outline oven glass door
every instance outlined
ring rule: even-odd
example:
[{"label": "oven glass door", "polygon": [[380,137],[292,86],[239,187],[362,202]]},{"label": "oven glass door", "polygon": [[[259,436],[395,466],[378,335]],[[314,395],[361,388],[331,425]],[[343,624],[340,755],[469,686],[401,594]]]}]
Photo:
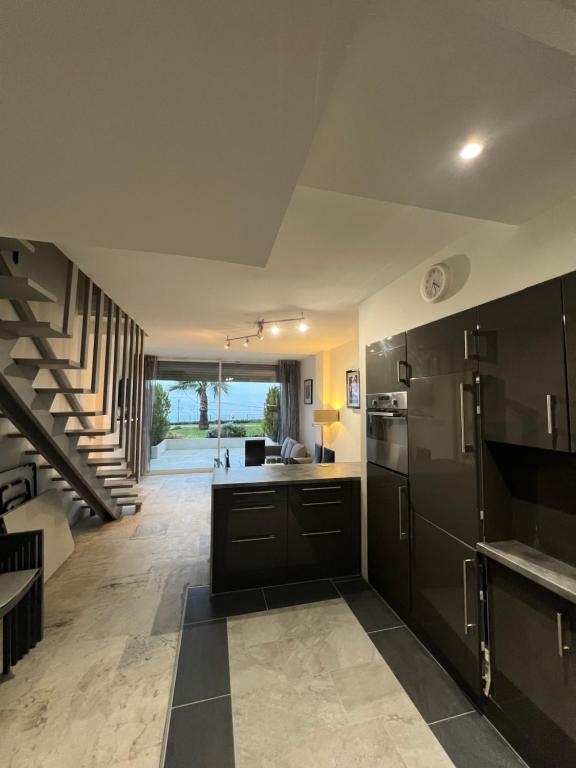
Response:
[{"label": "oven glass door", "polygon": [[367,458],[370,462],[403,474],[408,475],[407,426],[406,416],[394,416],[384,412],[367,412]]}]

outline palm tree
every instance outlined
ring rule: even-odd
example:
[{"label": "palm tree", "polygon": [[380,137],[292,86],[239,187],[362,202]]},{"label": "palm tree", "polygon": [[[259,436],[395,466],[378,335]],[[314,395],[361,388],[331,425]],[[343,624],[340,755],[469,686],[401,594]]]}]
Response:
[{"label": "palm tree", "polygon": [[211,391],[214,397],[217,397],[219,391],[224,394],[228,394],[228,385],[224,382],[220,383],[211,381],[182,381],[171,387],[169,391],[193,392],[199,399],[199,429],[204,430],[209,428],[208,408],[208,392]]}]

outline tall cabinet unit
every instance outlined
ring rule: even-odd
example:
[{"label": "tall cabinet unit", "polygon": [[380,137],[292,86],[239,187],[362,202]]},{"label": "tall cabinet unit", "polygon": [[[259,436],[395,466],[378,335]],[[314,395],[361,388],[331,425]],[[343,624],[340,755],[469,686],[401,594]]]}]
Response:
[{"label": "tall cabinet unit", "polygon": [[510,724],[522,735],[524,751],[533,767],[573,768],[576,762],[576,606],[495,562],[488,561],[490,648],[492,660],[492,699]]},{"label": "tall cabinet unit", "polygon": [[408,332],[407,340],[409,369],[411,373],[408,425],[410,499],[413,518],[412,539],[412,603],[414,624],[445,663],[469,690],[479,693],[481,680],[480,659],[478,566],[475,545],[481,536],[478,486],[477,387],[476,310],[470,310]]},{"label": "tall cabinet unit", "polygon": [[368,536],[368,566],[370,582],[376,589],[402,617],[407,617],[410,609],[410,559],[408,479],[402,475],[368,462],[367,469],[367,514]]},{"label": "tall cabinet unit", "polygon": [[[486,440],[531,447],[563,451],[569,450],[569,437],[562,295],[562,281],[558,278],[537,285],[478,307],[479,329],[478,333],[480,372],[482,379],[482,395],[484,434]],[[569,278],[566,283],[569,294],[572,290],[573,280]]]},{"label": "tall cabinet unit", "polygon": [[576,453],[576,271],[563,277],[562,281],[564,318],[565,324],[565,342],[569,408],[570,420],[571,451]]}]

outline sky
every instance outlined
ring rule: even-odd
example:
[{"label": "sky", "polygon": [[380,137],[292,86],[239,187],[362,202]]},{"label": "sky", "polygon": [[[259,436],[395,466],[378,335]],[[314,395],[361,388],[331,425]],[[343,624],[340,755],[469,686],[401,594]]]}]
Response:
[{"label": "sky", "polygon": [[[229,390],[228,394],[222,394],[222,421],[247,420],[258,421],[262,420],[265,399],[267,391],[273,385],[269,383],[247,382],[229,382],[227,385]],[[199,404],[198,397],[192,392],[169,392],[170,388],[176,382],[160,382],[168,392],[171,403],[170,419],[172,423],[198,421],[199,413]],[[209,391],[209,421],[217,421],[217,400]]]}]

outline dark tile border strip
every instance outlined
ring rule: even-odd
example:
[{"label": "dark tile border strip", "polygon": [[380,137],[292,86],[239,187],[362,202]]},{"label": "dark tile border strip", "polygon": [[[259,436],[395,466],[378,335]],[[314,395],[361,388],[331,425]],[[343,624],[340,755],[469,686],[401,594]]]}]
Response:
[{"label": "dark tile border strip", "polygon": [[[216,765],[220,768],[235,768],[231,697],[229,683],[229,660],[226,652],[227,692],[193,701],[174,704],[178,683],[179,672],[187,667],[179,664],[185,630],[197,630],[206,625],[224,625],[227,639],[227,621],[229,617],[293,606],[312,604],[335,598],[343,599],[377,649],[377,638],[380,633],[401,629],[409,633],[444,673],[448,674],[436,659],[368,582],[361,577],[333,578],[279,586],[286,597],[291,588],[307,584],[316,584],[309,592],[310,600],[301,599],[306,591],[304,586],[293,590],[295,601],[276,606],[270,603],[266,593],[279,587],[240,590],[215,596],[216,600],[223,596],[220,607],[205,618],[185,623],[189,592],[206,587],[190,587],[184,594],[182,614],[160,765],[164,768],[187,768],[192,757],[206,765]],[[500,763],[503,768],[528,768],[522,760],[495,727],[476,708],[427,723],[434,735],[445,730],[449,735],[440,742],[457,768],[476,768],[476,764],[460,754],[459,738],[456,732],[450,739],[450,733],[455,730],[484,729],[487,723],[494,734],[494,745],[487,747],[495,749],[505,762]],[[206,675],[203,671],[190,689],[197,695],[210,690],[206,685]],[[187,747],[183,752],[177,741],[170,742],[171,735],[185,739]],[[197,728],[200,736],[190,749],[191,731]],[[370,618],[370,603],[377,608],[377,622]],[[326,582],[325,598],[318,601],[318,594],[323,592],[318,583]],[[213,738],[212,725],[218,730],[218,738]],[[417,702],[412,699],[424,720],[426,719]],[[358,589],[347,589],[345,584],[356,585]],[[411,698],[409,691],[398,678],[406,693]],[[217,666],[222,660],[212,659]],[[240,610],[240,606],[248,608],[247,612]],[[239,605],[233,605],[235,596]],[[331,595],[331,588],[338,594]],[[459,720],[463,722],[450,724]]]}]

